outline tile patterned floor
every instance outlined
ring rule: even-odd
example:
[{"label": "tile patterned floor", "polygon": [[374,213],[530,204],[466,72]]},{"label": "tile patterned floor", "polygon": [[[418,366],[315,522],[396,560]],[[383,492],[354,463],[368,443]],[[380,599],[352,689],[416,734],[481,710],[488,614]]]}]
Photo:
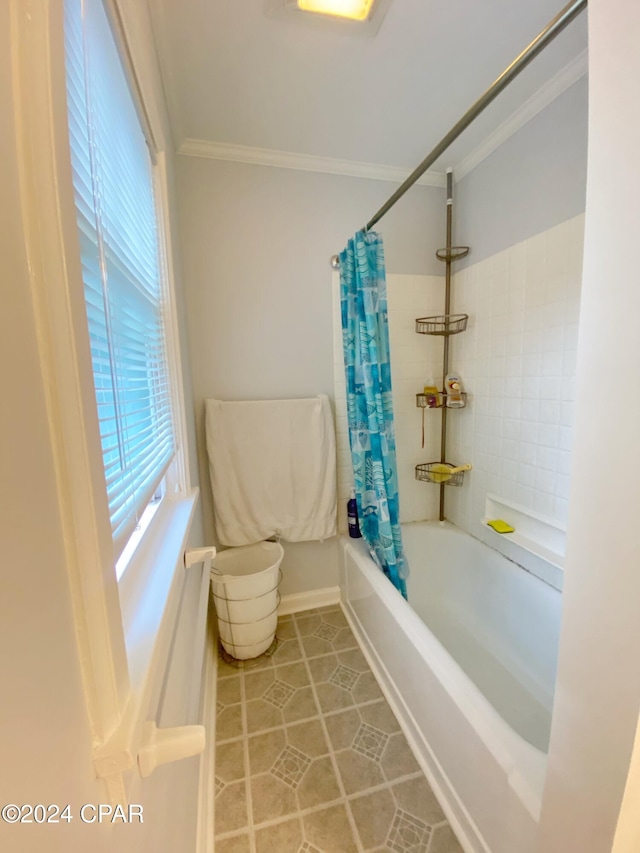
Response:
[{"label": "tile patterned floor", "polygon": [[237,669],[220,659],[217,684],[215,842],[216,853],[404,853],[463,853],[449,826],[363,656],[339,606],[283,617],[278,624],[279,647],[271,657],[264,656]]}]

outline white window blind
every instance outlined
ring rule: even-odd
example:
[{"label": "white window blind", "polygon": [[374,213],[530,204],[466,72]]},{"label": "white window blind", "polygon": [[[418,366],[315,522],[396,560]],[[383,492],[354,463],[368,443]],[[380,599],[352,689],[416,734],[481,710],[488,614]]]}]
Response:
[{"label": "white window blind", "polygon": [[172,402],[164,332],[165,290],[161,274],[152,160],[105,11],[100,0],[65,0],[65,28],[68,113],[72,166],[86,306],[107,493],[116,558],[120,555],[140,516],[156,490],[174,454]]}]

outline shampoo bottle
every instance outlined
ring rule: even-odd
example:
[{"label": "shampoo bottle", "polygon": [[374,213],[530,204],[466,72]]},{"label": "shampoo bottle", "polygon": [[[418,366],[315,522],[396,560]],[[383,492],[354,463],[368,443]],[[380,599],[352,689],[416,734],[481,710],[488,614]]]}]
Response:
[{"label": "shampoo bottle", "polygon": [[359,527],[357,504],[355,493],[355,489],[351,489],[351,496],[347,503],[348,530],[350,538],[361,538],[361,533]]},{"label": "shampoo bottle", "polygon": [[463,391],[463,388],[461,380],[459,376],[455,374],[447,374],[445,382],[446,406],[450,408],[457,408],[464,407],[465,403],[462,395]]}]

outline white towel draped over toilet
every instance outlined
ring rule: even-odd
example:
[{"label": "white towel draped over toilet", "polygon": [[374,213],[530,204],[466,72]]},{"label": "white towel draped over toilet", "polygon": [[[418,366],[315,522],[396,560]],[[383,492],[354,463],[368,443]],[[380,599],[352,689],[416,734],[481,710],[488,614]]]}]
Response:
[{"label": "white towel draped over toilet", "polygon": [[328,396],[321,395],[308,399],[229,402],[212,399],[206,400],[206,438],[217,535],[222,544],[233,546],[247,545],[276,535],[287,541],[321,540],[336,535],[336,450],[334,425]]}]

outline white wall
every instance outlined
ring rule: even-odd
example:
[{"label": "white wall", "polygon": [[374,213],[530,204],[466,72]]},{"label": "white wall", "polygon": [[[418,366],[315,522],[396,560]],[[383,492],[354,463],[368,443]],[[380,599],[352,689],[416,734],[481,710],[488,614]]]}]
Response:
[{"label": "white wall", "polygon": [[557,225],[584,212],[585,198],[587,149],[587,78],[583,77],[539,113],[461,180],[455,189],[455,242],[471,246],[471,252],[462,265],[471,265]]},{"label": "white wall", "polygon": [[[2,700],[0,704],[1,803],[70,804],[75,818],[69,825],[10,825],[0,821],[0,847],[10,853],[81,851],[157,851],[194,850],[199,758],[162,768],[145,783],[134,784],[133,797],[144,806],[145,825],[110,827],[83,824],[77,816],[81,804],[107,802],[104,784],[96,779],[92,765],[92,737],[86,709],[66,561],[52,429],[48,417],[38,335],[44,332],[38,325],[32,299],[22,223],[13,106],[13,80],[10,3],[0,4],[0,100],[6,107],[0,127],[0,197],[0,276],[3,304],[0,314],[0,368],[5,402],[0,411],[0,475],[4,496],[0,518],[0,541],[3,584],[0,600],[0,668],[2,672]],[[50,3],[50,30],[54,62],[61,59],[62,29],[62,2]],[[144,4],[136,5],[136,26],[145,28]],[[56,88],[58,106],[64,111],[64,86]]]},{"label": "white wall", "polygon": [[[640,457],[640,398],[635,391],[640,385],[640,337],[636,325],[640,304],[635,255],[629,248],[637,244],[639,227],[638,200],[640,193],[640,108],[636,92],[640,75],[640,5],[622,0],[593,0],[589,6],[590,53],[589,142],[584,268],[577,367],[577,401],[562,634],[547,781],[541,819],[539,853],[563,853],[568,850],[601,853],[612,848],[636,733],[640,706],[638,667],[640,656],[640,566],[638,540]],[[621,405],[597,402],[601,389],[611,390]],[[636,853],[630,832],[615,850]],[[634,819],[637,833],[638,811],[636,802]],[[630,829],[625,819],[620,831]],[[619,386],[631,392],[617,394]],[[616,381],[624,374],[624,387]]]},{"label": "white wall", "polygon": [[[189,319],[191,352],[206,536],[213,536],[211,498],[204,445],[202,400],[210,396],[225,399],[266,399],[333,394],[332,298],[330,256],[342,250],[348,238],[371,217],[394,189],[393,183],[183,157],[178,162],[180,228]],[[388,271],[404,273],[442,272],[433,254],[444,238],[443,190],[418,186],[382,222]],[[338,584],[335,541],[323,543],[286,543],[281,591],[286,594]]]}]

